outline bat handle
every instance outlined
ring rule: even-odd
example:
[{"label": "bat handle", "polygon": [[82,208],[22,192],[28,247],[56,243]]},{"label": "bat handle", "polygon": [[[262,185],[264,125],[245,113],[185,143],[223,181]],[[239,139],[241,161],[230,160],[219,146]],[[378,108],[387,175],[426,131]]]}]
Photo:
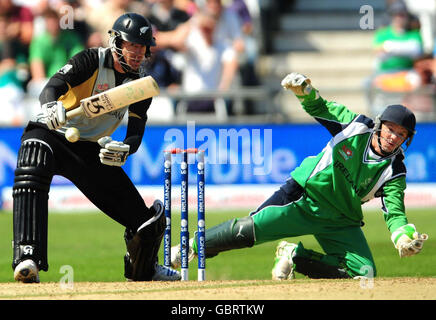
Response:
[{"label": "bat handle", "polygon": [[70,110],[66,112],[66,117],[68,121],[70,119],[76,117],[83,114],[84,113],[83,109],[81,105],[80,104],[77,108]]}]

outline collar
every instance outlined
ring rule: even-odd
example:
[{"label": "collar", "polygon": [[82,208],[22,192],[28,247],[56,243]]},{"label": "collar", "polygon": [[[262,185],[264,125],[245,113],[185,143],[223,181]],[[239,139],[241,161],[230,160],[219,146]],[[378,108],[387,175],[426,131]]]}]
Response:
[{"label": "collar", "polygon": [[113,69],[116,71],[114,68],[114,60],[111,49],[109,47],[106,53],[104,61],[104,67],[108,68]]}]

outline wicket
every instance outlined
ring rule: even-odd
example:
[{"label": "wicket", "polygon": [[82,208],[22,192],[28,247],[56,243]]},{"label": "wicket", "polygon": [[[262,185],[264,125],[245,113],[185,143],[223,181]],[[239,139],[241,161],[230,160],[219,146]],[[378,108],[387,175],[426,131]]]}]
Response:
[{"label": "wicket", "polygon": [[205,281],[205,187],[204,164],[204,151],[193,148],[183,150],[178,148],[164,151],[164,208],[166,220],[166,227],[164,237],[164,265],[170,267],[171,265],[171,191],[172,181],[171,177],[172,167],[172,154],[182,154],[182,159],[180,167],[181,179],[181,228],[180,237],[181,259],[181,269],[182,281],[189,280],[189,275],[188,257],[189,249],[189,245],[188,198],[188,191],[189,187],[188,180],[188,154],[195,154],[197,157],[197,205],[198,209],[197,218],[197,231],[198,281]]}]

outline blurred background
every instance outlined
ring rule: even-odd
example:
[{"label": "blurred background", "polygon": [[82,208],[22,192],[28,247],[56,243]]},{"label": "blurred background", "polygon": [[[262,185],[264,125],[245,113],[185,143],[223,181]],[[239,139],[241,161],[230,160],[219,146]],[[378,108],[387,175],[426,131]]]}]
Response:
[{"label": "blurred background", "polygon": [[[24,126],[40,109],[38,95],[48,79],[79,51],[90,47],[107,46],[108,31],[117,17],[130,11],[142,14],[152,21],[157,47],[152,48],[153,56],[143,67],[158,81],[162,95],[153,99],[143,144],[136,154],[130,156],[125,169],[144,194],[147,203],[163,196],[163,150],[168,147],[200,147],[208,149],[209,162],[206,171],[206,205],[212,208],[255,208],[288,177],[290,172],[307,156],[317,154],[329,139],[328,133],[303,111],[295,97],[281,88],[280,81],[287,73],[295,71],[307,75],[324,98],[345,104],[352,111],[374,117],[390,104],[402,103],[414,111],[418,120],[417,134],[406,155],[409,185],[406,198],[408,206],[436,206],[436,145],[435,141],[436,67],[436,0],[147,0],[68,0],[0,0],[0,182],[3,209],[11,209],[11,189],[20,137]],[[93,208],[68,181],[56,176],[50,194],[51,208],[63,209]],[[123,127],[113,136],[123,140]],[[235,155],[236,163],[228,163],[229,155]],[[195,182],[195,173],[192,169],[191,180]]]}]

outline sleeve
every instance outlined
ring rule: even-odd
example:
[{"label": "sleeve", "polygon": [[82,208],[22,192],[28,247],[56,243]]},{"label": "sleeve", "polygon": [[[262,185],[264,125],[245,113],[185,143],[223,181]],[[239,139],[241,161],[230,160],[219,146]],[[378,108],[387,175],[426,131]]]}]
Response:
[{"label": "sleeve", "polygon": [[127,127],[126,136],[123,142],[130,146],[130,154],[135,153],[138,149],[142,141],[143,136],[145,131],[145,127],[147,120],[147,112],[151,104],[152,98],[150,98],[131,105],[129,108],[129,114]]},{"label": "sleeve", "polygon": [[62,80],[70,85],[70,87],[75,87],[82,83],[91,77],[98,68],[98,48],[90,48],[92,49],[87,49],[75,54],[72,58],[68,60],[67,64],[62,68],[55,74],[52,76]]},{"label": "sleeve", "polygon": [[44,55],[43,53],[46,47],[43,42],[43,38],[40,36],[34,38],[31,42],[29,46],[29,57],[28,59],[31,64],[32,61],[39,60],[43,60]]},{"label": "sleeve", "polygon": [[39,96],[40,103],[43,104],[47,102],[59,100],[57,99],[63,95],[72,87],[74,87],[89,79],[98,67],[98,54],[94,49],[89,49],[78,53],[69,60],[64,67],[63,67],[55,74],[51,77]]},{"label": "sleeve", "polygon": [[384,219],[390,232],[394,231],[398,228],[409,223],[408,222],[405,212],[404,197],[404,190],[406,189],[406,185],[405,176],[401,176],[391,180],[386,183],[383,188],[382,203],[382,207]]},{"label": "sleeve", "polygon": [[68,91],[68,86],[66,82],[61,80],[62,79],[55,78],[51,77],[48,82],[42,91],[39,97],[40,104],[42,105],[48,102],[59,100],[57,99],[66,92]]},{"label": "sleeve", "polygon": [[320,97],[315,100],[311,100],[302,104],[304,110],[327,129],[333,136],[341,131],[351,122],[357,117],[357,114],[351,111],[343,105],[335,102],[330,102]]}]

